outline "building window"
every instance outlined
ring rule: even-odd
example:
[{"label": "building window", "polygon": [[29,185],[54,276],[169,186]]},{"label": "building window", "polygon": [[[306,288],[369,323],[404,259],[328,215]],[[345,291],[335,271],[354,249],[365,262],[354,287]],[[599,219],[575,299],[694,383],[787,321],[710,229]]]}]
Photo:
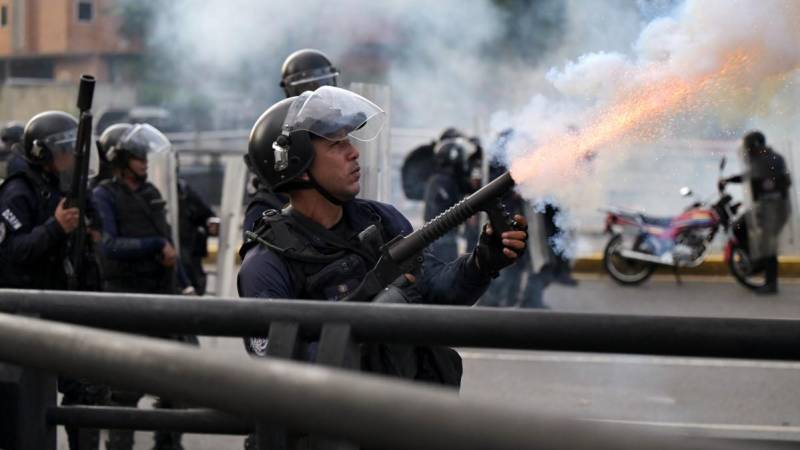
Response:
[{"label": "building window", "polygon": [[77,18],[79,22],[92,22],[94,14],[93,5],[93,0],[77,0]]},{"label": "building window", "polygon": [[7,5],[3,5],[1,6],[0,7],[0,27],[6,27],[8,24],[8,9]]}]

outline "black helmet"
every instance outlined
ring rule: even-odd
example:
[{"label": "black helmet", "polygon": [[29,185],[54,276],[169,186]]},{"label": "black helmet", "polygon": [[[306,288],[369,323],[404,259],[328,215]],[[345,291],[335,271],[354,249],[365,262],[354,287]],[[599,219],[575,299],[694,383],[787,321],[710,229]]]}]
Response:
[{"label": "black helmet", "polygon": [[6,146],[10,146],[17,143],[21,143],[23,139],[25,125],[18,121],[12,121],[5,124],[0,131],[0,139]]},{"label": "black helmet", "polygon": [[[297,189],[315,188],[327,196],[313,180],[308,181],[297,179],[308,170],[314,158],[313,138],[323,138],[333,141],[349,138],[365,141],[374,139],[382,128],[384,112],[368,100],[352,92],[337,87],[325,86],[313,92],[306,92],[302,95],[285,99],[273,105],[259,117],[250,133],[248,149],[249,165],[269,191],[286,192]],[[382,120],[370,120],[378,116]]]},{"label": "black helmet", "polygon": [[749,131],[743,138],[743,146],[751,155],[766,148],[766,140],[765,136],[762,132],[758,131]]},{"label": "black helmet", "polygon": [[[288,138],[282,134],[284,122],[291,106],[297,97],[290,97],[275,104],[262,114],[256,122],[250,133],[248,149],[248,154],[251,168],[267,188],[272,191],[287,191],[292,190],[291,182],[308,170],[314,158],[314,152],[309,131],[299,130],[290,133]],[[277,162],[276,156],[285,148],[288,152],[288,158],[285,164]],[[281,164],[286,165],[281,170]]]},{"label": "black helmet", "polygon": [[303,49],[295,52],[288,56],[282,65],[282,79],[280,85],[284,90],[287,97],[297,96],[306,91],[313,91],[323,85],[336,86],[338,73],[327,56],[320,51],[312,49]]},{"label": "black helmet", "polygon": [[465,137],[465,134],[461,131],[454,127],[449,127],[442,131],[439,137],[439,141],[443,141],[448,139],[452,139],[460,137]]},{"label": "black helmet", "polygon": [[444,139],[437,143],[434,149],[434,158],[437,165],[440,169],[451,169],[458,175],[467,175],[470,170],[470,162],[476,153],[476,148],[474,143],[467,139],[462,137]]},{"label": "black helmet", "polygon": [[105,159],[114,167],[127,167],[130,158],[146,160],[149,153],[153,152],[166,151],[171,145],[168,139],[161,132],[151,125],[147,124],[133,124],[123,123],[108,127],[103,133],[98,141],[98,145],[101,149],[101,153],[105,155]]},{"label": "black helmet", "polygon": [[[100,158],[101,170],[108,166],[110,162],[108,156],[111,151],[116,149],[123,135],[127,133],[134,126],[128,123],[119,123],[106,127],[96,143]],[[117,164],[122,164],[122,158],[117,158]]]},{"label": "black helmet", "polygon": [[67,113],[59,111],[48,111],[38,114],[29,120],[25,127],[23,137],[24,153],[29,162],[40,165],[51,161],[55,152],[73,152],[77,132],[78,122],[76,118]]}]

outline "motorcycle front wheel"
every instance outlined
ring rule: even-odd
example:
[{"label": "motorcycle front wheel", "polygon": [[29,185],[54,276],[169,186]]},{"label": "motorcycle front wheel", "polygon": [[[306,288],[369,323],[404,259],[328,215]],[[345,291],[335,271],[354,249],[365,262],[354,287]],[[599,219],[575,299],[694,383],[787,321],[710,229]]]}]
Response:
[{"label": "motorcycle front wheel", "polygon": [[644,261],[634,260],[623,257],[620,252],[623,248],[623,240],[621,235],[615,234],[606,245],[603,257],[603,265],[606,272],[610,275],[613,280],[622,285],[631,286],[639,285],[648,279],[654,272],[656,268],[654,264]]},{"label": "motorcycle front wheel", "polygon": [[749,289],[755,290],[766,285],[766,280],[764,268],[763,266],[752,261],[748,249],[744,248],[740,245],[731,242],[730,256],[727,262],[730,273],[740,284]]}]

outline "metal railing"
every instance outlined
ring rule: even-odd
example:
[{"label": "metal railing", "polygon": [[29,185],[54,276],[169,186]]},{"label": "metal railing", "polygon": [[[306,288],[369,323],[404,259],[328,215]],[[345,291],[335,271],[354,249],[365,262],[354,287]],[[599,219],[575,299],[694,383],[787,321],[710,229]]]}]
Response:
[{"label": "metal railing", "polygon": [[[194,299],[188,297],[4,290],[0,292],[0,310],[18,315],[0,314],[0,360],[32,368],[156,394],[221,411],[197,409],[166,411],[151,411],[103,407],[55,407],[54,383],[36,371],[27,377],[50,394],[28,388],[38,407],[28,405],[27,420],[47,431],[57,424],[97,428],[105,427],[229,434],[243,434],[257,429],[260,448],[289,448],[287,430],[343,439],[379,448],[526,448],[534,444],[540,448],[736,448],[742,443],[688,440],[671,435],[653,435],[562,418],[549,417],[495,405],[464,400],[451,391],[322,367],[359,367],[357,343],[372,342],[571,351],[792,360],[800,360],[800,322],[793,320],[666,317],[584,314],[434,306],[356,304],[286,300]],[[140,333],[165,333],[228,336],[268,336],[270,358],[229,362],[198,349],[169,342],[24,317],[31,314],[53,320]],[[297,357],[300,341],[319,341],[315,366],[279,360]],[[46,449],[39,443],[24,448]]]},{"label": "metal railing", "polygon": [[38,315],[48,319],[124,331],[155,334],[162,333],[192,334],[214,336],[265,336],[272,331],[270,324],[277,322],[298,324],[302,339],[317,339],[326,324],[348,324],[355,340],[362,341],[452,346],[564,351],[782,360],[800,360],[800,320],[785,319],[731,318],[569,313],[535,310],[425,305],[398,305],[287,300],[201,298],[134,294],[86,293],[53,291],[0,290],[0,311]]}]

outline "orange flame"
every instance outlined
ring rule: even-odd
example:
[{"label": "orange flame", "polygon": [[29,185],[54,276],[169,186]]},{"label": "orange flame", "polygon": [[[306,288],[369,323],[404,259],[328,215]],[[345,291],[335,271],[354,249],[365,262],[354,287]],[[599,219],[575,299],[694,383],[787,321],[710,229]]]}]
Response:
[{"label": "orange flame", "polygon": [[654,138],[660,128],[656,126],[644,127],[675,113],[690,108],[698,94],[720,84],[724,80],[741,71],[750,60],[752,55],[743,51],[738,51],[726,60],[720,69],[712,73],[692,78],[673,77],[651,84],[631,89],[621,98],[599,111],[584,129],[578,134],[564,133],[548,139],[531,153],[514,160],[511,165],[511,176],[519,183],[529,182],[541,186],[554,186],[565,181],[576,170],[580,161],[608,144],[636,134],[643,138]]}]

